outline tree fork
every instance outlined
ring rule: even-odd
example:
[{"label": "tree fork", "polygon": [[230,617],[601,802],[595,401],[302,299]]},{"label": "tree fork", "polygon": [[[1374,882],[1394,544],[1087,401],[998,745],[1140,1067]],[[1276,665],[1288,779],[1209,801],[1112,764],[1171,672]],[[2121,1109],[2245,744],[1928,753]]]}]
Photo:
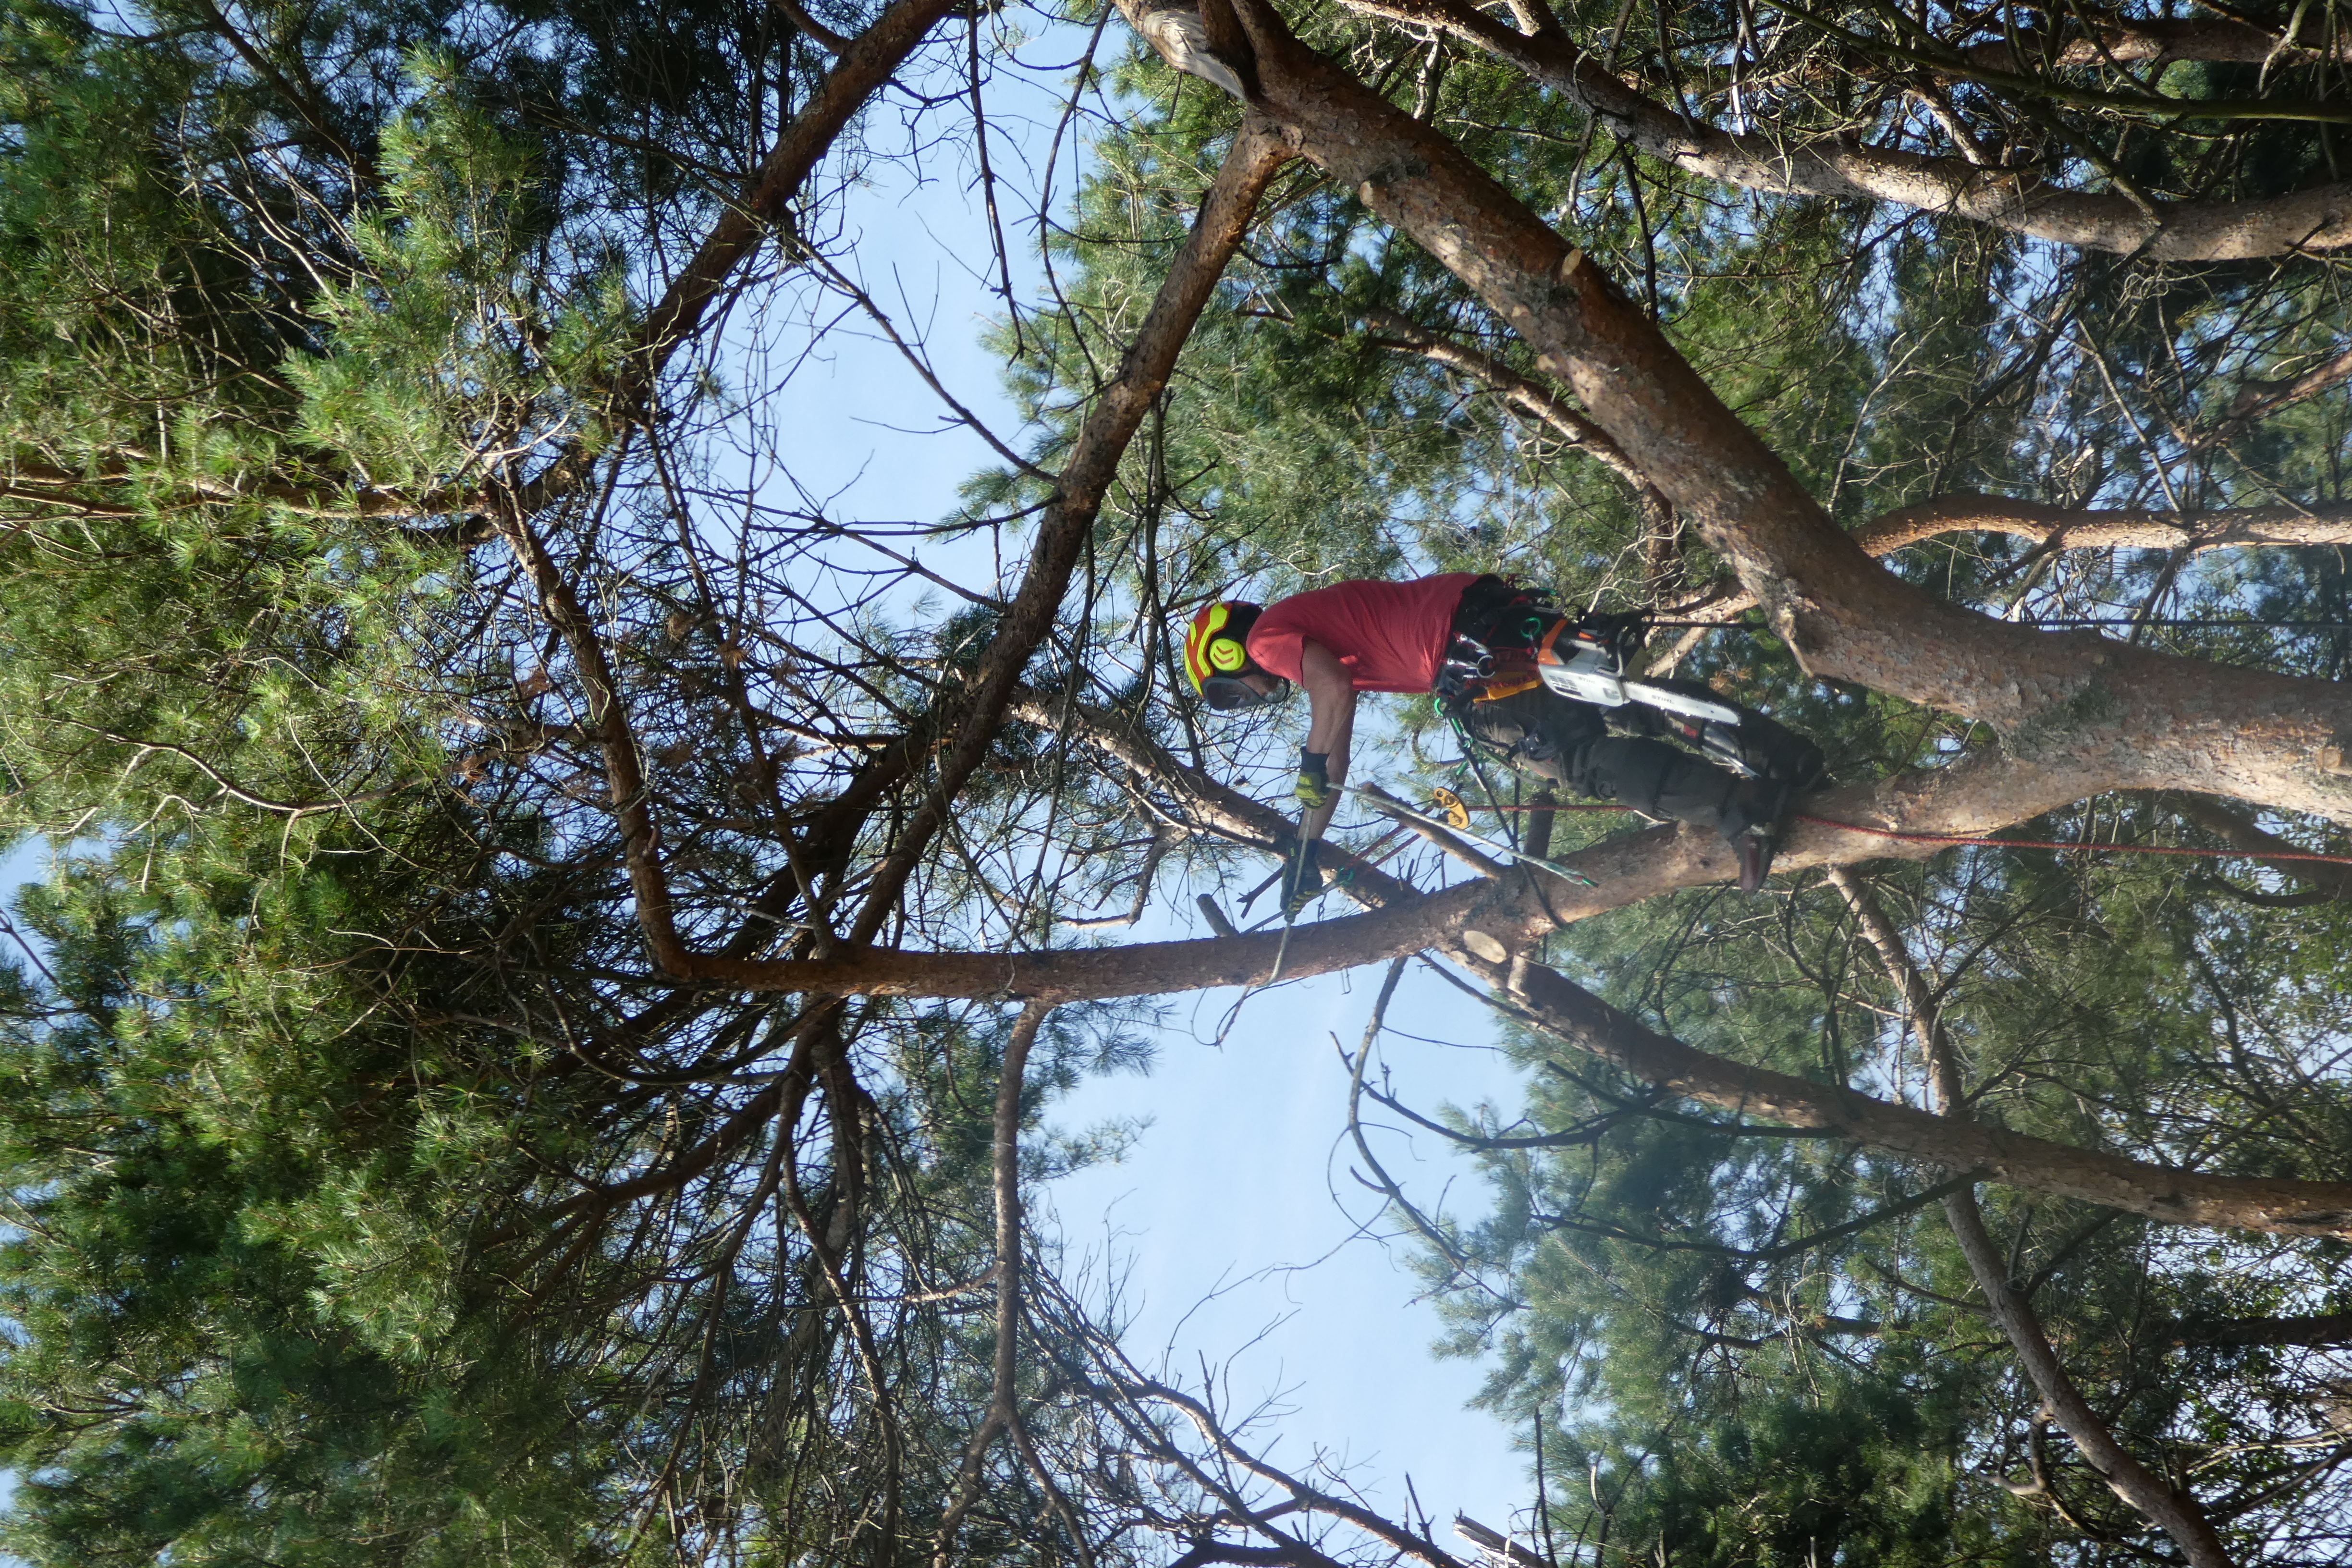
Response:
[{"label": "tree fork", "polygon": [[2120,787],[2192,787],[2352,822],[2352,775],[2340,760],[2352,746],[2352,693],[2338,684],[2181,659],[2081,634],[2046,633],[2005,624],[1937,599],[1885,572],[1824,514],[1780,458],[1718,398],[1657,327],[1622,296],[1590,258],[1555,234],[1449,140],[1421,125],[1296,38],[1263,0],[1234,0],[1255,50],[1264,110],[1289,126],[1300,150],[1447,267],[1537,351],[1539,366],[1569,385],[1595,422],[1731,563],[1809,673],[1849,680],[1992,725],[2018,755],[2045,763],[2089,763]]}]

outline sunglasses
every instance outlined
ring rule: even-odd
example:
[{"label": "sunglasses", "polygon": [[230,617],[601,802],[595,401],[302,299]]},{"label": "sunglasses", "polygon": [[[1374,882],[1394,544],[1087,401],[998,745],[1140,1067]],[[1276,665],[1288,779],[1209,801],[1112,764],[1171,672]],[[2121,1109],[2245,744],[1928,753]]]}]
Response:
[{"label": "sunglasses", "polygon": [[1282,683],[1277,681],[1273,691],[1262,692],[1241,678],[1223,675],[1213,675],[1202,683],[1201,694],[1206,704],[1215,712],[1229,712],[1271,701],[1280,693]]}]

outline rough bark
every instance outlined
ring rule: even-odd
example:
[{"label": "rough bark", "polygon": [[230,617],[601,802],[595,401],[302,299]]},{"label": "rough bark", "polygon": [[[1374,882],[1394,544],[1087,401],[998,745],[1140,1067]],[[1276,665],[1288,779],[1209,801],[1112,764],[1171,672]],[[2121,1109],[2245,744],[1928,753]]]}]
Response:
[{"label": "rough bark", "polygon": [[[1072,1002],[1265,982],[1280,952],[1283,976],[1301,979],[1455,942],[1471,928],[1513,951],[1558,927],[1678,890],[1726,881],[1738,874],[1731,849],[1712,832],[1663,825],[1603,841],[1560,859],[1597,885],[1580,887],[1543,874],[1463,883],[1425,897],[1332,846],[1326,863],[1357,868],[1349,889],[1379,912],[1298,925],[1284,949],[1281,934],[1023,953],[941,952],[845,945],[819,961],[718,954],[691,957],[689,973],[700,980],[753,990]],[[1803,801],[1774,865],[1782,872],[1873,858],[1927,859],[1949,848],[1948,837],[1979,836],[2106,788],[2097,776],[1988,754],[1945,769],[1825,792]],[[1027,696],[1014,710],[1020,719],[1074,732],[1093,749],[1150,777],[1184,804],[1192,824],[1279,853],[1295,826],[1289,816],[1195,774],[1115,718],[1084,704]]]},{"label": "rough bark", "polygon": [[1949,214],[2055,243],[2160,259],[2212,261],[2257,258],[2352,247],[2352,184],[2334,183],[2288,195],[2240,202],[2152,204],[2154,216],[2126,195],[2085,193],[2047,184],[2028,172],[1990,168],[1825,136],[1784,142],[1764,133],[1736,134],[1685,119],[1618,80],[1561,32],[1520,33],[1458,0],[1344,0],[1351,10],[1416,27],[1441,29],[1485,49],[1570,99],[1638,151],[1696,174],[1745,188],[1773,193],[1865,199]]},{"label": "rough bark", "polygon": [[2063,35],[2022,29],[2015,44],[2000,39],[1964,47],[1960,52],[1970,63],[2000,71],[2094,67],[2103,64],[2158,64],[2176,60],[2263,65],[2321,58],[2352,61],[2352,34],[2338,32],[2331,41],[2323,7],[2294,10],[2294,19],[2304,24],[2288,36],[2232,17],[2137,18],[2072,9],[2070,18],[2084,26]]},{"label": "rough bark", "polygon": [[2125,787],[2192,787],[2352,822],[2352,775],[2338,771],[2352,733],[2352,691],[2340,685],[2182,659],[2082,634],[2040,633],[1946,604],[1885,573],[1827,517],[1780,461],[1720,400],[1650,321],[1601,272],[1454,147],[1297,42],[1261,0],[1239,0],[1269,113],[1291,127],[1299,149],[1454,271],[1538,352],[1539,367],[1566,384],[1595,422],[1729,562],[1811,674],[1852,681],[1991,725],[2019,759],[2096,772]]},{"label": "rough bark", "polygon": [[2071,509],[2010,498],[1966,493],[1949,495],[1884,514],[1854,531],[1853,538],[1869,555],[1878,557],[1940,535],[1961,531],[1995,532],[2071,549],[2125,548],[2203,552],[2225,548],[2352,544],[2352,506],[2335,504],[2302,509],[2283,506],[2179,512],[2158,510]]},{"label": "rough bark", "polygon": [[[2200,552],[2230,548],[2352,545],[2352,506],[2326,504],[2305,508],[2286,506],[2183,511],[2146,509],[2073,509],[2009,497],[1958,492],[1882,514],[1849,534],[1864,552],[1875,559],[1947,535],[1964,532],[1998,532],[2054,549],[2128,548]],[[1675,614],[1685,617],[1727,622],[1755,605],[1755,597],[1733,579],[1715,584],[1699,599],[1676,605]]]}]

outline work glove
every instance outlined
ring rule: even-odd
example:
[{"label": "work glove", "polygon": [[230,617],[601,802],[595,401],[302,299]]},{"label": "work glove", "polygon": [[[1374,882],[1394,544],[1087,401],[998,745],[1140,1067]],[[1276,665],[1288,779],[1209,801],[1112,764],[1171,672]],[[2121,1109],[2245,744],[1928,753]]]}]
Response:
[{"label": "work glove", "polygon": [[1286,863],[1281,887],[1282,912],[1286,919],[1293,919],[1323,890],[1324,877],[1318,864],[1319,840],[1310,840]]},{"label": "work glove", "polygon": [[1328,776],[1328,754],[1303,749],[1294,791],[1295,797],[1306,810],[1312,811],[1321,807],[1332,798],[1334,790]]}]

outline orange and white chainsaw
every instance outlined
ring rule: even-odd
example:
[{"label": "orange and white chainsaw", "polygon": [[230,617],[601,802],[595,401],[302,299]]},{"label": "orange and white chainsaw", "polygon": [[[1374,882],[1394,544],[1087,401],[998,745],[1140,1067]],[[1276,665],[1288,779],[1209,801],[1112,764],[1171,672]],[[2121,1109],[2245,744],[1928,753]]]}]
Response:
[{"label": "orange and white chainsaw", "polygon": [[1536,674],[1546,688],[1560,696],[1598,707],[1614,708],[1631,701],[1697,721],[1737,726],[1742,717],[1738,710],[1680,683],[1661,682],[1627,673],[1628,658],[1643,645],[1643,629],[1639,620],[1622,616],[1557,620],[1538,641],[1535,652]]}]

